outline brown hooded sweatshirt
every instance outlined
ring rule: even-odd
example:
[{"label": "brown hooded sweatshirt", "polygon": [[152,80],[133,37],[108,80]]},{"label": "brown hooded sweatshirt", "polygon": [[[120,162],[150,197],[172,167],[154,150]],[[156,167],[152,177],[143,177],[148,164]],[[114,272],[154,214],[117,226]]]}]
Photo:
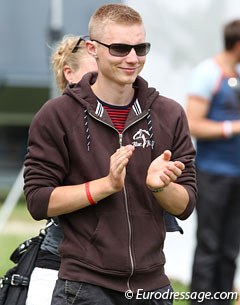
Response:
[{"label": "brown hooded sweatshirt", "polygon": [[189,195],[189,202],[187,208],[178,218],[184,220],[192,213],[196,198],[196,187],[194,161],[195,151],[191,140],[184,110],[177,102],[162,96],[153,88],[149,88],[147,82],[139,76],[133,84],[137,91],[137,97],[128,116],[123,133],[119,134],[103,107],[91,90],[96,74],[88,73],[78,84],[67,87],[63,95],[45,103],[31,123],[29,134],[29,143],[25,163],[25,184],[24,189],[30,214],[36,219],[46,219],[49,199],[52,191],[58,186],[79,184],[106,176],[109,171],[110,156],[122,145],[133,144],[136,150],[128,163],[124,189],[93,205],[59,217],[64,237],[59,249],[61,256],[60,278],[76,281],[82,281],[120,291],[143,289],[147,291],[165,286],[170,283],[164,271],[165,258],[163,249],[166,232],[163,217],[163,210],[145,183],[147,171],[151,161],[168,149],[172,152],[172,161],[179,160],[185,164],[185,169],[176,182],[185,187]]}]

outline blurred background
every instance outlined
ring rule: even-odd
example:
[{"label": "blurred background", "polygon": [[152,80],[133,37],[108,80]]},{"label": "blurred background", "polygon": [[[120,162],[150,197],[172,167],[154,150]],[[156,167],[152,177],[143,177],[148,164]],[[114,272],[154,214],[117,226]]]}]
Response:
[{"label": "blurred background", "polygon": [[[49,59],[53,45],[65,34],[87,34],[87,26],[89,18],[95,9],[104,3],[115,2],[123,2],[138,10],[144,19],[147,35],[147,39],[152,45],[145,67],[141,74],[150,84],[158,89],[160,93],[174,99],[185,107],[185,96],[190,72],[193,66],[206,57],[212,56],[222,49],[222,27],[228,21],[234,18],[240,18],[239,0],[203,0],[199,1],[191,0],[149,0],[109,1],[91,0],[87,1],[73,0],[24,0],[18,1],[0,0],[0,195],[2,206],[14,206],[22,192],[22,178],[21,171],[26,148],[27,135],[29,124],[33,116],[46,100],[57,94],[50,70]],[[195,242],[195,232],[196,226],[195,213],[187,221],[181,222],[184,232],[184,236],[177,233],[168,233],[165,247],[167,260],[166,270],[168,275],[186,283],[190,281],[192,258]],[[11,213],[11,209],[4,213],[0,205],[0,235],[5,229],[5,223]],[[236,287],[240,286],[239,271],[236,278]],[[5,197],[12,194],[7,203]]]}]

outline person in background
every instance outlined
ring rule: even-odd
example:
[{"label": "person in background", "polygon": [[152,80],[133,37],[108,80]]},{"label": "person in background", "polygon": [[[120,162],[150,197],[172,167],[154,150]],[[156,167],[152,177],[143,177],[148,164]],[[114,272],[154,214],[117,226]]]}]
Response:
[{"label": "person in background", "polygon": [[58,216],[64,236],[59,248],[61,256],[61,265],[51,304],[57,305],[69,303],[73,304],[130,304],[125,292],[130,289],[133,294],[133,304],[172,304],[173,298],[171,294],[168,298],[154,298],[146,302],[136,298],[136,292],[140,289],[156,293],[173,292],[170,283],[164,271],[165,258],[163,251],[166,230],[164,220],[164,210],[184,221],[192,212],[196,198],[195,168],[194,163],[195,151],[192,143],[184,110],[178,103],[160,95],[154,88],[149,88],[147,82],[138,75],[142,70],[150,45],[145,40],[145,31],[141,16],[130,7],[122,4],[109,4],[101,7],[94,13],[89,24],[90,40],[86,41],[87,50],[97,61],[98,73],[87,73],[77,85],[67,87],[62,96],[51,100],[44,104],[33,120],[30,129],[24,176],[25,182],[24,189],[30,213],[36,219],[41,219]]},{"label": "person in background", "polygon": [[[46,235],[42,243],[33,272],[31,276],[26,305],[51,305],[52,294],[57,278],[58,271],[60,266],[60,256],[58,251],[58,247],[63,236],[62,231],[57,218],[53,218],[54,224],[49,227],[46,233]],[[96,60],[91,56],[90,56],[85,47],[84,37],[80,37],[72,35],[65,35],[62,40],[58,43],[53,51],[51,59],[52,68],[59,92],[62,93],[67,85],[77,83],[85,73],[97,70]]]},{"label": "person in background", "polygon": [[[240,61],[240,20],[233,20],[224,26],[224,50],[218,54],[201,62],[193,71],[190,80],[187,101],[187,115],[192,136],[196,138],[197,155],[196,160],[198,195],[197,206],[197,242],[192,271],[191,291],[198,292],[211,292],[213,297],[213,292],[232,292],[237,258],[239,253],[240,237],[240,80],[237,65]],[[206,300],[201,304],[230,304],[232,300]],[[197,300],[192,300],[192,304],[199,304]]]}]

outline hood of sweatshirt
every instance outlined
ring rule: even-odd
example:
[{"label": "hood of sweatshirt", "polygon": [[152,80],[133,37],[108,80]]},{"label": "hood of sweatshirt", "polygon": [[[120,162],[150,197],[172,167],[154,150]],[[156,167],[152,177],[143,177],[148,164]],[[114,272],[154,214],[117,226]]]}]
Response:
[{"label": "hood of sweatshirt", "polygon": [[[63,93],[72,97],[78,102],[88,109],[91,110],[91,109],[95,111],[96,103],[96,97],[92,91],[91,87],[95,82],[97,78],[97,73],[93,72],[90,72],[84,75],[82,79],[79,83],[75,84],[69,84],[66,88]],[[137,98],[139,103],[142,111],[149,108],[154,101],[159,95],[159,92],[154,88],[148,87],[148,83],[141,77],[139,75],[133,84],[133,87],[138,91]]]}]

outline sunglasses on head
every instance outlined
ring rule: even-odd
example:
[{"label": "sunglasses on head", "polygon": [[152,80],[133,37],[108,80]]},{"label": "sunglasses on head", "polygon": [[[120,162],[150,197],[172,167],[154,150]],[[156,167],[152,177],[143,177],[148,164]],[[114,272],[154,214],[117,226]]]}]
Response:
[{"label": "sunglasses on head", "polygon": [[84,41],[88,38],[90,37],[87,35],[83,36],[80,36],[76,44],[72,50],[71,53],[76,53],[80,47],[80,43],[83,41]]},{"label": "sunglasses on head", "polygon": [[147,55],[150,49],[151,45],[151,44],[147,42],[135,45],[132,45],[120,43],[114,43],[109,45],[101,42],[97,40],[93,39],[90,39],[108,48],[109,49],[109,53],[113,56],[119,57],[123,57],[129,54],[133,47],[138,57],[139,56],[143,56]]}]

